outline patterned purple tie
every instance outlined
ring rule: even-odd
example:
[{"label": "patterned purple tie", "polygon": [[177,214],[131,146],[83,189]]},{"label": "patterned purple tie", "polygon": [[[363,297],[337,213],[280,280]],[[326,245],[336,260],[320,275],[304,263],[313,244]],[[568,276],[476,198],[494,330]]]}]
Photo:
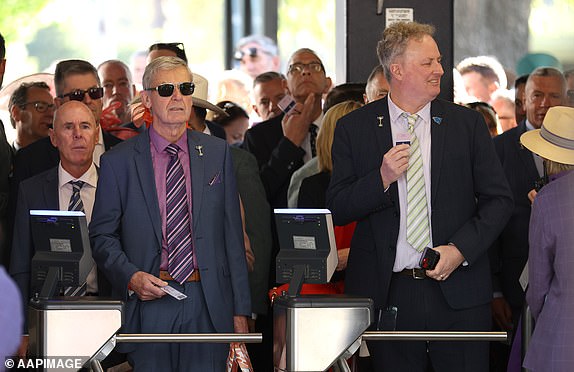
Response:
[{"label": "patterned purple tie", "polygon": [[166,236],[168,252],[168,272],[175,280],[181,284],[191,275],[194,269],[193,264],[191,229],[185,178],[182,165],[178,157],[178,152],[180,149],[176,144],[169,144],[165,150],[170,156],[166,177]]}]

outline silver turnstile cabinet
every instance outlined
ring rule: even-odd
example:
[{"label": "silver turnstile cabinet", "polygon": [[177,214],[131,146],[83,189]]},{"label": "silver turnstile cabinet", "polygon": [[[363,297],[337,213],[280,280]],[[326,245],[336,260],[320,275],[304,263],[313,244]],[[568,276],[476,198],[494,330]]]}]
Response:
[{"label": "silver turnstile cabinet", "polygon": [[355,298],[346,296],[322,295],[289,297],[285,295],[275,298],[273,306],[274,332],[273,359],[275,371],[304,372],[325,371],[338,360],[349,347],[354,344],[357,340],[370,325],[374,318],[372,300],[367,298]]},{"label": "silver turnstile cabinet", "polygon": [[109,342],[122,325],[122,301],[104,300],[93,297],[61,297],[49,299],[34,299],[29,302],[29,324],[30,346],[31,355],[35,357],[74,357],[83,358],[87,362],[92,359],[102,360],[110,352],[114,345]]}]

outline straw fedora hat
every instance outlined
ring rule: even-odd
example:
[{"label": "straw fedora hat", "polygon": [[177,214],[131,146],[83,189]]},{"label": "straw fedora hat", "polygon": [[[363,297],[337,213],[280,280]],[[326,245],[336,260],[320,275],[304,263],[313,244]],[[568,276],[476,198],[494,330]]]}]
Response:
[{"label": "straw fedora hat", "polygon": [[546,159],[563,164],[574,165],[574,108],[562,106],[556,106],[549,109],[544,119],[541,129],[528,131],[521,136],[520,140],[523,145],[531,151]]},{"label": "straw fedora hat", "polygon": [[208,93],[208,82],[206,78],[196,73],[193,73],[193,82],[195,86],[194,92],[192,96],[193,105],[199,107],[213,111],[219,114],[227,116],[227,113],[219,107],[207,101]]}]

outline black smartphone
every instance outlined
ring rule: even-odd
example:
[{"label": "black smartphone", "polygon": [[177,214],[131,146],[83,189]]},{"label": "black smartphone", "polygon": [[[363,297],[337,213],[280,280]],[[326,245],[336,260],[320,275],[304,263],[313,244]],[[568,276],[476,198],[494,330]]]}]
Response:
[{"label": "black smartphone", "polygon": [[437,251],[429,247],[426,247],[423,252],[420,259],[419,264],[422,269],[429,270],[433,270],[436,266],[440,258],[440,253]]}]

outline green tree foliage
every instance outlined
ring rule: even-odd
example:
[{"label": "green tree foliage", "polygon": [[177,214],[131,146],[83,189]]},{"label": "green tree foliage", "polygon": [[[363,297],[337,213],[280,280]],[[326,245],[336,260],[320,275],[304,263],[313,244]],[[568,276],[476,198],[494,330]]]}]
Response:
[{"label": "green tree foliage", "polygon": [[1,0],[0,21],[0,32],[8,42],[9,40],[14,39],[29,27],[40,11],[50,0]]}]

